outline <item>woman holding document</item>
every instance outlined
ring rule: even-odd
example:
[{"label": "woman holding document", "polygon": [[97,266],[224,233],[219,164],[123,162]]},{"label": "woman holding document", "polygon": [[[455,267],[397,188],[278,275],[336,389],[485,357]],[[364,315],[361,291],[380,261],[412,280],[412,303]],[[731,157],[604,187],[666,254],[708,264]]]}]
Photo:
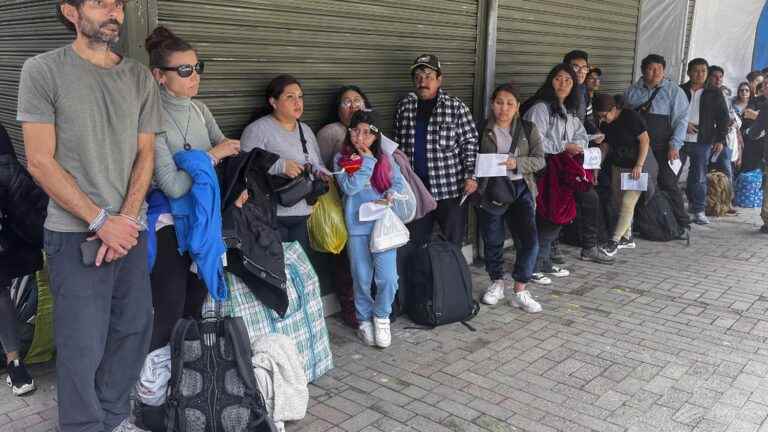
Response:
[{"label": "woman holding document", "polygon": [[637,247],[631,237],[632,220],[635,207],[642,193],[642,187],[637,187],[637,183],[647,185],[647,200],[652,194],[652,188],[656,183],[656,175],[658,168],[653,153],[649,151],[650,139],[643,118],[635,111],[618,107],[613,97],[602,93],[595,101],[595,111],[606,137],[606,141],[609,149],[608,156],[612,169],[612,179],[611,184],[615,202],[620,204],[619,216],[612,239],[601,248],[606,255],[614,256],[619,249],[632,249]]},{"label": "woman holding document", "polygon": [[505,155],[497,158],[504,169],[502,177],[481,177],[477,191],[478,203],[478,217],[484,241],[486,270],[492,282],[482,298],[483,303],[493,305],[504,298],[507,282],[504,278],[503,244],[505,222],[512,233],[516,249],[516,258],[512,275],[514,294],[509,303],[530,313],[541,312],[541,307],[526,290],[526,285],[532,278],[539,249],[536,226],[535,209],[536,186],[534,173],[545,167],[544,153],[539,134],[534,124],[521,119],[519,113],[519,90],[512,82],[497,86],[491,97],[491,112],[481,136],[480,149],[480,159],[486,154]]},{"label": "woman holding document", "polygon": [[535,124],[543,147],[546,160],[546,167],[537,178],[538,195],[536,199],[536,207],[539,250],[537,269],[531,281],[542,284],[552,283],[550,277],[566,277],[571,273],[566,269],[553,266],[551,256],[551,245],[558,237],[563,225],[570,224],[576,217],[575,192],[587,192],[592,186],[580,158],[575,157],[583,152],[588,143],[588,137],[582,122],[574,115],[579,105],[579,94],[574,89],[576,78],[573,68],[567,64],[559,64],[552,69],[544,83],[532,98],[525,103],[523,118]]}]

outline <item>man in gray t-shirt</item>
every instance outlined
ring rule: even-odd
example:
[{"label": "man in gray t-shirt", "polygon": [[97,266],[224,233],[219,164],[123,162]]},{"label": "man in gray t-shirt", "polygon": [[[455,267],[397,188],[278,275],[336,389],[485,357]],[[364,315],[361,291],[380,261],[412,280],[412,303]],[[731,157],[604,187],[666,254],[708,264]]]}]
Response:
[{"label": "man in gray t-shirt", "polygon": [[158,89],[147,68],[137,62],[113,53],[109,48],[117,40],[124,17],[124,0],[59,0],[59,13],[65,24],[78,34],[73,44],[28,59],[24,64],[19,87],[18,120],[23,123],[24,140],[30,172],[51,198],[45,225],[45,250],[47,254],[54,305],[55,340],[57,351],[57,384],[61,432],[100,430],[108,431],[128,431],[129,394],[136,381],[148,347],[152,323],[152,307],[147,264],[147,244],[143,229],[144,198],[152,178],[155,134],[159,129],[161,117]]}]

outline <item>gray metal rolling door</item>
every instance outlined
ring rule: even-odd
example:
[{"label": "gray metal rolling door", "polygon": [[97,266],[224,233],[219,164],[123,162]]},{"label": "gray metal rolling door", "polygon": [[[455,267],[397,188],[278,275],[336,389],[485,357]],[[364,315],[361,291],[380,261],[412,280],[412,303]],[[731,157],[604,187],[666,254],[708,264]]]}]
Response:
[{"label": "gray metal rolling door", "polygon": [[0,121],[10,134],[18,154],[22,155],[23,144],[21,140],[20,127],[16,120],[18,81],[22,65],[27,58],[63,45],[72,40],[72,34],[61,24],[56,15],[56,0],[38,0],[36,1],[0,1]]},{"label": "gray metal rolling door", "polygon": [[238,137],[257,107],[264,105],[264,89],[269,80],[280,73],[290,73],[299,78],[305,89],[305,120],[316,129],[323,125],[330,114],[332,97],[336,89],[343,84],[357,84],[368,94],[386,126],[385,131],[390,129],[392,114],[397,99],[412,90],[408,66],[420,53],[433,52],[440,56],[446,75],[444,85],[449,92],[463,98],[471,108],[477,70],[478,0],[417,0],[406,2],[398,0],[287,0],[278,2],[254,0],[156,0],[157,22],[166,25],[193,43],[207,64],[200,97],[212,110],[225,133]]},{"label": "gray metal rolling door", "polygon": [[[688,0],[688,8],[686,22],[686,30],[684,42],[683,55],[683,64],[682,73],[684,76],[687,69],[687,64],[690,59],[690,45],[692,33],[696,0]],[[684,81],[687,78],[683,77]]]},{"label": "gray metal rolling door", "polygon": [[590,63],[603,69],[604,75],[601,91],[615,93],[623,92],[632,79],[639,8],[639,0],[592,0],[576,2],[565,0],[500,0],[499,10],[495,82],[501,82],[513,79],[519,84],[525,97],[531,95],[541,84],[552,66],[562,61],[563,55],[573,49],[582,49],[590,53]]}]

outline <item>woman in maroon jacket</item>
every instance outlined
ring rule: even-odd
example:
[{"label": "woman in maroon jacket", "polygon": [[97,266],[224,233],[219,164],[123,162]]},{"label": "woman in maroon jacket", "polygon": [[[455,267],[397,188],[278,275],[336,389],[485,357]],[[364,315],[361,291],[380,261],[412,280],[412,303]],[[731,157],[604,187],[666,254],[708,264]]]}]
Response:
[{"label": "woman in maroon jacket", "polygon": [[589,139],[582,123],[574,114],[579,103],[577,93],[573,91],[576,80],[572,67],[566,64],[559,64],[552,69],[543,85],[525,105],[524,119],[534,123],[539,132],[545,155],[547,166],[537,182],[539,193],[537,197],[537,225],[539,241],[539,253],[536,272],[531,281],[542,284],[552,283],[548,276],[563,277],[570,275],[568,270],[553,266],[551,259],[551,244],[559,235],[562,226],[571,222],[576,214],[574,191],[587,191],[591,185],[577,156],[583,153]]}]

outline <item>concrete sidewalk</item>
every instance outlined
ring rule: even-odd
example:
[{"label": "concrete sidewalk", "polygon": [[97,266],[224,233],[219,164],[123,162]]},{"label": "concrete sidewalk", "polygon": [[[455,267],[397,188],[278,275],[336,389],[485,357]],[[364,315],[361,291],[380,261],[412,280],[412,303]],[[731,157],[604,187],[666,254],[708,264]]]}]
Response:
[{"label": "concrete sidewalk", "polygon": [[[577,249],[564,247],[572,277],[556,280],[548,287],[534,286],[531,291],[544,307],[544,313],[530,316],[501,302],[495,307],[484,307],[473,323],[476,333],[457,323],[430,331],[406,329],[409,324],[404,318],[393,325],[393,346],[384,351],[361,346],[351,329],[344,327],[337,318],[329,318],[336,368],[310,387],[310,408],[306,419],[288,426],[288,431],[568,431],[768,431],[768,236],[757,233],[760,221],[755,210],[742,210],[739,217],[714,219],[712,226],[695,227],[690,248],[679,242],[661,244],[639,240],[637,250],[621,250],[614,266],[579,262]],[[56,417],[52,365],[34,368],[41,389],[29,398],[14,398],[9,391],[0,391],[0,431],[52,431]],[[476,295],[480,296],[489,281],[482,267],[473,267]]]}]

